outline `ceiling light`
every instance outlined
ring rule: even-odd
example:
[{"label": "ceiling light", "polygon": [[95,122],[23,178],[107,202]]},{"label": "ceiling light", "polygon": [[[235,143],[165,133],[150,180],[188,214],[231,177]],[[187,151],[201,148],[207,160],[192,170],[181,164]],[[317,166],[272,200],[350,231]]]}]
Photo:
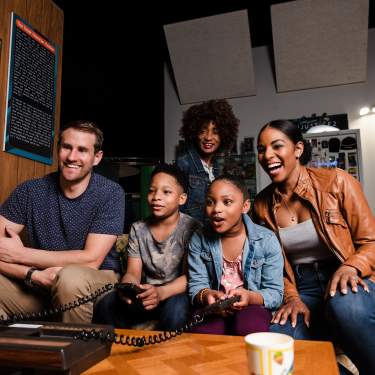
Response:
[{"label": "ceiling light", "polygon": [[322,132],[337,131],[341,130],[333,126],[327,125],[317,125],[312,127],[306,131],[306,134],[318,133]]},{"label": "ceiling light", "polygon": [[360,116],[362,116],[366,115],[370,112],[370,108],[368,107],[362,107],[359,112]]}]

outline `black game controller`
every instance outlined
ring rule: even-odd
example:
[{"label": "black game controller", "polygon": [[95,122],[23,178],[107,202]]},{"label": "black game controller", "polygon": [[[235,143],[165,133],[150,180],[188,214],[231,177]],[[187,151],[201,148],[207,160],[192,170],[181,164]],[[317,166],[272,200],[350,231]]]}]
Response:
[{"label": "black game controller", "polygon": [[116,287],[119,293],[124,297],[130,299],[133,303],[138,302],[141,300],[137,299],[137,295],[145,291],[146,290],[141,288],[135,284],[131,283],[117,283]]},{"label": "black game controller", "polygon": [[219,313],[227,309],[233,305],[236,302],[240,301],[241,297],[238,295],[236,295],[223,300],[219,300],[216,302],[212,304],[208,305],[203,309],[205,314],[207,315]]}]

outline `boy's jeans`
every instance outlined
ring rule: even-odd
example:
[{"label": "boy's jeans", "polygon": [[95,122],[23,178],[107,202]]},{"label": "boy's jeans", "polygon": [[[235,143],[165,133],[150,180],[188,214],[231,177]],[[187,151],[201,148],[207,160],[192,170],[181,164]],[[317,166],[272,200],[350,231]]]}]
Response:
[{"label": "boy's jeans", "polygon": [[153,310],[148,310],[132,305],[127,304],[119,298],[116,291],[108,294],[100,300],[94,310],[94,323],[109,324],[117,328],[130,328],[134,325],[149,320],[158,320],[155,330],[173,330],[181,328],[186,324],[189,312],[189,303],[187,294],[184,293],[173,296],[163,301]]},{"label": "boy's jeans", "polygon": [[296,339],[313,340],[327,340],[337,342],[357,367],[361,375],[375,374],[375,283],[367,279],[365,281],[371,293],[366,293],[362,287],[358,285],[358,292],[354,294],[348,284],[348,295],[342,295],[338,289],[334,298],[324,299],[327,284],[337,267],[325,266],[318,263],[309,265],[297,265],[294,270],[299,293],[301,298],[310,310],[311,314],[310,323],[310,329],[305,325],[302,316],[299,315],[296,327],[291,327],[290,320],[283,326],[276,324],[271,325],[270,331],[288,334]]}]

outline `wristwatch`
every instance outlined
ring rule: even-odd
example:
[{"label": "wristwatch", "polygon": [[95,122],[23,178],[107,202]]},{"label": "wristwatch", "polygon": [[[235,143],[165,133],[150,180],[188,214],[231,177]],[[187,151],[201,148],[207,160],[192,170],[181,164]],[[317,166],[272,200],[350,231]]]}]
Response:
[{"label": "wristwatch", "polygon": [[32,273],[37,270],[36,268],[32,267],[28,270],[28,271],[24,280],[24,283],[29,287],[33,287],[35,285],[32,280]]}]

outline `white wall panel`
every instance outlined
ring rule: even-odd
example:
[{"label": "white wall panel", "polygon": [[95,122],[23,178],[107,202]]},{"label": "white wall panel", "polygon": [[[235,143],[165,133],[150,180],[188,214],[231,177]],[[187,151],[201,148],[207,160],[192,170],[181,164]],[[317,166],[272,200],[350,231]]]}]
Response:
[{"label": "white wall panel", "polygon": [[366,80],[367,62],[367,51],[368,19],[369,5],[368,0],[299,0],[273,5],[271,9],[274,54],[277,83],[277,88],[279,92],[362,82]]},{"label": "white wall panel", "polygon": [[181,103],[189,103],[198,102],[215,98],[226,98],[248,96],[256,94],[253,68],[253,64],[248,15],[246,10],[234,12],[166,25],[164,27],[170,58]]}]

